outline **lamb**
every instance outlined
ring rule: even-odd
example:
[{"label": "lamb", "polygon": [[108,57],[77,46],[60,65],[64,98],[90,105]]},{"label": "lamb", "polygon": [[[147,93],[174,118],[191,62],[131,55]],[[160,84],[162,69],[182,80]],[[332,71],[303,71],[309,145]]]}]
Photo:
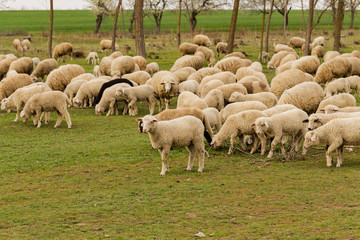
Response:
[{"label": "lamb", "polygon": [[[254,129],[251,126],[255,120],[261,117],[267,117],[264,113],[258,110],[247,110],[236,114],[229,116],[223,125],[220,130],[214,137],[211,144],[215,148],[224,145],[225,141],[230,138],[230,145],[228,153],[229,155],[233,153],[235,149],[234,145],[237,137],[239,137],[242,144],[244,135],[254,135],[255,133]],[[253,147],[250,152],[252,155],[258,146],[259,139],[255,137],[255,142]]]},{"label": "lamb", "polygon": [[100,72],[105,75],[110,76],[111,76],[111,66],[113,59],[114,58],[108,57],[103,57],[99,65],[100,68]]},{"label": "lamb", "polygon": [[264,113],[269,117],[270,117],[275,114],[281,113],[289,110],[297,109],[298,108],[291,104],[283,104],[281,105],[277,105],[268,109],[264,110],[263,109],[263,114]]},{"label": "lamb", "polygon": [[[56,111],[58,115],[58,118],[54,127],[55,128],[60,126],[62,120],[64,115],[69,129],[72,127],[70,116],[67,110],[67,105],[71,103],[69,99],[63,92],[57,91],[45,91],[47,92],[38,93],[34,95],[28,100],[20,114],[20,116],[25,124],[32,115],[33,119],[34,125],[40,128],[43,115],[40,114],[43,112],[47,112]],[[38,120],[35,119],[35,115],[36,116]]]},{"label": "lamb", "polygon": [[322,36],[318,36],[320,37],[315,38],[312,43],[313,47],[320,46],[324,46],[325,40],[326,39]]},{"label": "lamb", "polygon": [[205,77],[207,76],[214,75],[221,72],[221,70],[217,68],[211,67],[206,67],[208,68],[203,68],[191,74],[188,78],[188,80],[195,80],[200,84]]},{"label": "lamb", "polygon": [[246,67],[251,65],[252,62],[246,61],[246,59],[242,59],[235,57],[230,57],[221,60],[216,63],[214,67],[217,68],[218,68],[222,71],[229,71],[235,74],[238,69],[242,67]]},{"label": "lamb", "polygon": [[127,79],[128,79],[135,82],[139,85],[144,85],[148,79],[149,80],[151,78],[150,74],[145,71],[139,71],[135,72],[123,75],[122,78]]},{"label": "lamb", "polygon": [[[212,90],[220,86],[222,86],[225,84],[222,81],[218,80],[214,80],[210,81],[205,84],[201,87],[200,97],[203,98]],[[192,81],[194,81],[193,79]]]},{"label": "lamb", "polygon": [[[130,88],[130,85],[126,83],[118,83],[106,88],[103,92],[103,94],[100,100],[96,105],[95,108],[95,114],[99,116],[108,108],[109,109],[106,115],[107,116],[114,115],[118,115],[117,101],[124,101],[124,106],[123,113],[121,114],[125,115],[128,110],[128,105],[125,101],[123,97],[121,96],[116,95],[117,88],[122,87],[123,89],[128,88]],[[128,112],[136,115],[138,111],[136,105],[134,105],[132,111]]]},{"label": "lamb", "polygon": [[14,61],[10,64],[9,71],[14,70],[18,73],[22,73],[31,74],[31,73],[33,70],[33,62],[32,58],[28,57],[23,57]]},{"label": "lamb", "polygon": [[[215,73],[215,74],[203,77],[200,83],[200,89],[202,89],[204,85],[211,81],[216,80],[222,81],[225,84],[230,84],[235,83],[237,82],[236,77],[233,73],[226,71],[228,72],[223,72]],[[192,79],[192,76],[190,76],[189,79]],[[199,71],[201,71],[200,69]]]},{"label": "lamb", "polygon": [[166,121],[159,121],[153,116],[147,115],[140,119],[136,119],[143,122],[143,131],[149,133],[149,137],[153,148],[159,150],[162,160],[162,169],[160,175],[163,176],[169,169],[167,161],[167,157],[172,147],[186,147],[189,152],[189,160],[187,170],[191,171],[194,159],[198,154],[199,158],[199,165],[198,172],[202,172],[204,167],[204,151],[205,153],[203,138],[204,126],[200,120],[192,116],[188,116]]},{"label": "lamb", "polygon": [[178,84],[179,93],[181,93],[185,91],[188,91],[193,93],[199,96],[199,85],[197,81],[195,80],[189,80],[182,82]]},{"label": "lamb", "polygon": [[201,46],[211,47],[211,43],[210,39],[206,35],[198,34],[199,35],[195,35],[193,39],[193,43],[198,45]]},{"label": "lamb", "polygon": [[152,86],[148,85],[144,85],[142,86],[138,86],[130,88],[126,88],[118,87],[116,89],[116,97],[122,97],[127,103],[128,101],[129,115],[131,116],[135,116],[136,102],[138,101],[142,101],[146,102],[149,106],[149,109],[150,115],[153,115],[155,106],[155,91]]},{"label": "lamb", "polygon": [[107,80],[103,79],[95,79],[90,81],[89,81],[81,85],[76,95],[73,99],[73,105],[76,107],[85,107],[87,106],[86,101],[89,100],[89,106],[92,106],[93,99],[98,96],[100,89],[101,88],[103,84],[107,82]]},{"label": "lamb", "polygon": [[135,62],[135,64],[137,64],[138,65],[140,70],[144,71],[145,70],[147,65],[147,61],[144,57],[140,56],[134,56],[133,58]]},{"label": "lamb", "polygon": [[1,109],[2,111],[11,110],[16,111],[16,117],[14,121],[15,122],[17,122],[20,116],[20,113],[21,109],[30,98],[32,96],[36,94],[37,93],[39,93],[47,91],[51,91],[51,90],[46,84],[38,85],[34,85],[32,84],[25,87],[19,88],[12,94],[7,98],[4,98],[1,102]]},{"label": "lamb", "polygon": [[274,69],[280,66],[280,64],[281,60],[289,54],[291,54],[295,56],[297,56],[297,54],[292,52],[285,51],[281,51],[275,54],[274,54],[270,61],[268,62],[267,67],[269,69]]},{"label": "lamb", "polygon": [[135,61],[132,57],[128,56],[122,56],[115,59],[111,62],[111,75],[112,77],[117,76],[115,77],[120,77],[125,74],[134,72],[135,68]]},{"label": "lamb", "polygon": [[305,45],[305,40],[304,38],[296,37],[292,37],[290,40],[290,47],[295,48],[301,48],[304,43]]},{"label": "lamb", "polygon": [[50,73],[47,78],[45,83],[52,89],[55,90],[64,91],[66,87],[71,81],[73,78],[82,74],[86,72],[85,71],[80,65],[74,64],[66,64],[68,65],[63,65],[59,67],[59,68],[52,71]]},{"label": "lamb", "polygon": [[241,102],[233,103],[226,105],[224,109],[221,111],[220,112],[221,118],[221,122],[224,123],[229,116],[246,110],[258,110],[262,111],[268,109],[265,104],[262,103],[257,101],[249,101],[245,102]]},{"label": "lamb", "polygon": [[217,89],[221,91],[223,95],[224,99],[226,103],[230,102],[230,98],[233,93],[236,92],[243,94],[247,94],[247,89],[241,84],[233,83],[235,84],[228,84],[221,86],[217,87]]},{"label": "lamb", "polygon": [[323,113],[326,106],[330,104],[335,105],[341,108],[344,107],[352,106],[356,106],[356,100],[354,96],[350,94],[346,93],[340,93],[342,94],[335,95],[321,101],[316,112],[317,113]]},{"label": "lamb", "polygon": [[81,74],[71,79],[70,83],[73,82],[80,80],[84,80],[88,81],[92,80],[96,78],[93,74],[89,73],[83,73],[85,74]]},{"label": "lamb", "polygon": [[12,62],[16,60],[18,58],[15,56],[11,56],[7,57],[1,61],[0,62],[0,79],[2,79],[6,74],[7,73]]},{"label": "lamb", "polygon": [[212,89],[214,90],[209,91],[209,93],[203,98],[205,101],[208,107],[213,107],[219,110],[220,112],[224,107],[224,99],[223,95],[221,91],[217,89]]},{"label": "lamb", "polygon": [[19,39],[14,39],[13,42],[13,46],[17,52],[22,53],[23,51],[23,47],[22,49],[21,43]]},{"label": "lamb", "polygon": [[306,121],[304,122],[308,124],[308,130],[310,131],[318,128],[325,124],[334,119],[343,118],[351,118],[360,117],[360,112],[336,112],[338,113],[328,114],[318,113],[310,115],[309,119]]},{"label": "lamb", "polygon": [[198,70],[202,68],[205,60],[205,57],[203,53],[201,52],[197,52],[193,55],[195,56],[186,55],[176,60],[174,64],[170,70],[172,72],[174,72],[182,68],[187,67],[192,67],[196,70]]},{"label": "lamb", "polygon": [[87,57],[86,60],[88,64],[89,64],[91,60],[91,64],[93,65],[96,65],[97,62],[99,64],[100,61],[97,53],[95,52],[90,52]]},{"label": "lamb", "polygon": [[358,106],[350,107],[346,107],[340,108],[334,105],[330,104],[328,105],[324,108],[325,114],[330,114],[338,112],[360,112],[360,107]]},{"label": "lamb", "polygon": [[[96,95],[97,96],[94,102],[95,105],[99,103],[102,97],[104,91],[108,88],[116,84],[124,83],[127,84],[132,87],[137,85],[136,83],[130,80],[123,78],[117,78],[106,82],[102,84]],[[115,95],[115,92],[114,93]]]},{"label": "lamb", "polygon": [[183,68],[182,68],[174,72],[174,73],[178,78],[180,83],[181,82],[186,81],[192,73],[194,73],[197,71],[194,68],[190,67],[185,67]]},{"label": "lamb", "polygon": [[208,107],[208,106],[205,100],[192,93],[188,91],[184,91],[186,92],[182,92],[178,97],[177,106],[177,108],[193,107],[197,107],[200,109],[204,109]]},{"label": "lamb", "polygon": [[3,79],[0,85],[0,100],[1,100],[8,97],[12,94],[19,88],[32,84],[33,82],[30,76],[26,74],[19,74]]},{"label": "lamb", "polygon": [[292,67],[294,69],[298,69],[306,73],[308,73],[312,74],[316,72],[320,65],[320,62],[317,56],[305,56],[293,62]]},{"label": "lamb", "polygon": [[220,59],[221,52],[222,53],[227,53],[227,44],[228,43],[220,42],[216,44],[216,48],[218,55],[218,59]]},{"label": "lamb", "polygon": [[[104,39],[100,41],[100,49],[102,53],[105,50],[112,50],[112,41],[110,40],[106,40]],[[115,43],[115,50],[117,51],[119,50],[119,46]]]},{"label": "lamb", "polygon": [[[254,128],[257,135],[260,139],[261,143],[261,155],[265,154],[265,148],[267,137],[274,137],[273,142],[272,140],[270,151],[267,158],[272,158],[275,150],[276,145],[281,141],[282,137],[290,134],[292,138],[289,147],[295,145],[295,152],[299,151],[302,139],[306,132],[306,125],[303,121],[308,119],[307,113],[299,109],[294,109],[281,113],[272,115],[271,117],[263,117],[257,118],[252,126]],[[282,146],[282,152],[284,156],[286,153],[284,146]]]},{"label": "lamb", "polygon": [[28,39],[23,39],[21,43],[21,44],[23,51],[24,52],[28,51],[30,49],[31,43]]},{"label": "lamb", "polygon": [[324,57],[324,47],[320,45],[319,45],[315,47],[311,50],[311,55],[314,56],[318,57],[319,58]]},{"label": "lamb", "polygon": [[184,56],[186,54],[193,54],[197,51],[196,50],[199,46],[199,45],[186,42],[185,42],[181,44],[180,43],[179,50],[182,56]]},{"label": "lamb", "polygon": [[72,60],[73,47],[72,44],[68,43],[63,43],[56,45],[53,51],[52,57],[55,58],[56,61],[57,59],[67,55],[71,58],[69,59]]},{"label": "lamb", "polygon": [[215,59],[214,52],[210,49],[206,47],[202,46],[201,46],[197,48],[196,52],[200,51],[201,52],[204,54],[205,58],[208,63],[209,68],[210,67],[214,67],[215,63]]},{"label": "lamb", "polygon": [[99,65],[95,65],[93,69],[93,74],[95,77],[99,77],[102,76],[100,69],[100,66]]},{"label": "lamb", "polygon": [[303,155],[305,155],[308,148],[321,144],[326,144],[328,147],[326,151],[327,167],[332,167],[332,159],[330,154],[335,150],[337,151],[337,162],[336,167],[340,167],[343,162],[343,158],[342,154],[344,145],[359,145],[360,141],[360,135],[358,134],[360,130],[360,119],[358,116],[357,118],[347,119],[335,119],[331,121],[323,126],[313,131],[308,132],[305,136],[304,144],[303,149]]},{"label": "lamb", "polygon": [[283,44],[276,44],[274,48],[274,53],[280,53],[278,52],[284,51],[291,52],[296,54],[296,52],[293,48]]},{"label": "lamb", "polygon": [[72,102],[73,99],[80,88],[82,84],[83,84],[89,81],[86,80],[76,80],[78,81],[74,81],[67,85],[64,91],[64,92],[70,100]]},{"label": "lamb", "polygon": [[221,128],[221,117],[220,113],[216,108],[212,107],[209,107],[202,110],[202,111],[206,117],[210,125],[213,132],[215,132],[213,131],[219,132]]},{"label": "lamb", "polygon": [[327,97],[335,95],[342,92],[349,93],[350,93],[351,89],[350,88],[350,84],[346,78],[338,78],[340,79],[336,79],[333,81],[329,82],[326,86],[325,92],[327,93],[325,95],[327,99]]},{"label": "lamb", "polygon": [[333,59],[320,65],[316,73],[314,80],[315,81],[320,84],[323,84],[327,82],[332,80],[333,78],[346,77],[351,76],[352,72],[352,66],[350,62],[345,58],[341,57],[337,57]]},{"label": "lamb", "polygon": [[278,98],[272,93],[268,92],[264,92],[253,94],[244,95],[244,94],[237,92],[233,92],[235,93],[232,93],[229,99],[229,102],[235,102],[254,101],[258,101],[263,103],[269,108],[270,108],[276,105],[278,101]]},{"label": "lamb", "polygon": [[314,82],[304,82],[284,91],[281,96],[278,102],[278,105],[285,104],[291,104],[304,111],[310,114],[316,111],[320,103],[323,99],[323,91],[320,85]]},{"label": "lamb", "polygon": [[274,77],[271,81],[271,92],[275,94],[279,99],[281,95],[286,89],[289,89],[294,86],[300,83],[307,81],[311,81],[313,79],[308,78],[306,74],[300,70],[296,69],[290,69],[288,70],[283,72]]},{"label": "lamb", "polygon": [[146,67],[145,71],[149,73],[151,75],[152,75],[157,72],[159,71],[159,65],[155,62],[151,62],[153,63],[149,63]]},{"label": "lamb", "polygon": [[324,57],[324,63],[329,61],[333,59],[338,56],[340,56],[340,53],[337,51],[327,51]]},{"label": "lamb", "polygon": [[247,89],[247,93],[250,94],[262,92],[268,92],[269,90],[269,86],[267,82],[260,79],[260,78],[253,76],[249,76],[241,79],[241,80],[237,83],[242,85]]}]

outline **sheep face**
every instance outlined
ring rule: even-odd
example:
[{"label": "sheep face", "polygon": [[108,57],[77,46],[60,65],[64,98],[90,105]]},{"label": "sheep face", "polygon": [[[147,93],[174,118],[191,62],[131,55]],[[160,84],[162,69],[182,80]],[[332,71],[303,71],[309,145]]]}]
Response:
[{"label": "sheep face", "polygon": [[229,99],[229,102],[241,102],[245,101],[245,96],[242,94],[238,92],[233,92],[235,93],[232,93]]},{"label": "sheep face", "polygon": [[95,113],[97,116],[101,116],[102,114],[105,110],[105,109],[98,104],[95,106]]},{"label": "sheep face", "polygon": [[144,133],[151,132],[155,129],[156,126],[158,121],[155,117],[150,115],[147,115],[141,119],[137,119],[138,122],[142,121],[142,130]]},{"label": "sheep face", "polygon": [[224,141],[220,139],[215,136],[214,137],[211,142],[210,145],[210,146],[215,148],[215,149],[219,147],[224,145]]},{"label": "sheep face", "polygon": [[162,87],[165,91],[167,93],[169,93],[171,90],[173,85],[175,85],[175,82],[171,80],[165,79],[167,80],[165,80],[160,83]]},{"label": "sheep face", "polygon": [[74,97],[73,102],[74,107],[82,107],[82,101],[78,100],[80,99],[75,98]]},{"label": "sheep face", "polygon": [[1,110],[4,111],[7,109],[8,98],[6,98],[2,100],[1,103]]},{"label": "sheep face", "polygon": [[[323,125],[323,124],[322,120],[316,115],[315,114],[311,115],[308,121],[308,130],[310,131],[315,129]],[[306,123],[306,120],[302,121],[305,123]]]},{"label": "sheep face", "polygon": [[267,119],[268,118],[259,118],[251,125],[255,130],[256,134],[259,136],[265,136],[265,132],[268,130],[269,126]]},{"label": "sheep face", "polygon": [[31,117],[31,113],[28,111],[22,110],[20,114],[21,119],[22,117],[23,123],[26,123],[29,118]]},{"label": "sheep face", "polygon": [[309,148],[318,144],[319,144],[319,139],[317,135],[312,131],[305,133],[305,140],[304,138],[303,149],[302,153],[304,156]]}]

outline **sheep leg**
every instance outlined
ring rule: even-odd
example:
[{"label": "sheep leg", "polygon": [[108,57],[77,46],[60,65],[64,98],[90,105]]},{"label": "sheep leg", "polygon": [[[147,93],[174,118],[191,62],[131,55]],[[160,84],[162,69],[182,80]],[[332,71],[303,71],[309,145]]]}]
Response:
[{"label": "sheep leg", "polygon": [[107,116],[114,115],[114,106],[115,102],[111,101],[113,102],[110,102],[109,107],[109,109],[106,115]]},{"label": "sheep leg", "polygon": [[238,137],[238,132],[237,130],[231,135],[230,140],[230,146],[227,154],[229,155],[233,154],[235,149],[234,150],[234,146],[236,139],[237,135]]},{"label": "sheep leg", "polygon": [[267,157],[268,158],[272,158],[275,150],[276,145],[281,141],[281,136],[275,136],[275,137],[272,142],[271,145],[270,151]]},{"label": "sheep leg", "polygon": [[333,143],[327,148],[326,155],[327,163],[327,167],[331,167],[332,165],[332,159],[330,153],[331,155],[331,151],[332,152],[339,147],[339,144]]},{"label": "sheep leg", "polygon": [[170,99],[165,98],[164,100],[165,104],[165,109],[169,109],[170,108],[169,104],[170,106]]},{"label": "sheep leg", "polygon": [[186,170],[189,171],[191,171],[192,168],[194,163],[194,160],[196,156],[196,150],[193,144],[190,145],[185,148],[189,151],[189,158],[187,168]]},{"label": "sheep leg", "polygon": [[58,111],[56,111],[58,116],[58,118],[55,125],[54,124],[54,128],[56,128],[60,125],[63,118],[63,115]]},{"label": "sheep leg", "polygon": [[62,116],[65,116],[66,123],[67,121],[68,128],[71,128],[72,126],[70,115],[66,109],[62,110],[64,111],[61,111]]},{"label": "sheep leg", "polygon": [[153,99],[149,99],[148,104],[149,102],[149,111],[150,115],[153,115],[155,107],[155,101]]},{"label": "sheep leg", "polygon": [[119,115],[118,106],[117,102],[116,101],[114,105],[115,115]]},{"label": "sheep leg", "polygon": [[45,116],[45,124],[48,124],[49,122],[50,116],[50,112],[44,112]]},{"label": "sheep leg", "polygon": [[250,154],[253,154],[257,149],[259,145],[260,141],[260,139],[256,136],[254,136],[254,141],[252,149],[251,148]]},{"label": "sheep leg", "polygon": [[125,115],[126,115],[126,114],[129,110],[128,103],[124,101],[124,106],[122,114]]},{"label": "sheep leg", "polygon": [[266,151],[266,145],[267,139],[265,135],[261,135],[263,136],[259,136],[261,144],[261,155],[264,155]]},{"label": "sheep leg", "polygon": [[128,114],[131,116],[135,116],[136,115],[135,111],[136,103],[136,99],[133,99],[133,101],[132,99],[128,105],[129,107],[132,111],[132,112]]},{"label": "sheep leg", "polygon": [[343,145],[342,145],[338,148],[337,149],[337,156],[338,154],[337,159],[337,163],[336,167],[340,167],[342,165],[343,161],[343,155],[342,157],[343,149]]},{"label": "sheep leg", "polygon": [[166,175],[164,174],[169,171],[169,167],[167,163],[167,158],[170,151],[170,148],[166,147],[168,148],[159,149],[160,155],[161,153],[162,165],[162,169],[160,175],[162,176]]},{"label": "sheep leg", "polygon": [[17,109],[15,121],[14,119],[14,122],[17,122],[20,116],[20,112],[22,112],[20,110],[22,109]]},{"label": "sheep leg", "polygon": [[197,153],[199,157],[199,165],[198,172],[202,172],[204,168],[204,152],[205,154],[204,143],[202,139],[201,141],[197,142],[194,143],[195,148]]}]

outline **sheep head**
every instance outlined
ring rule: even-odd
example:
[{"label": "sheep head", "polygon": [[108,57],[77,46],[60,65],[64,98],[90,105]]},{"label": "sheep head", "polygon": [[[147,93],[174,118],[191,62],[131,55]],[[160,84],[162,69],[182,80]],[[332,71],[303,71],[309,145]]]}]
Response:
[{"label": "sheep head", "polygon": [[319,137],[312,131],[308,132],[305,135],[303,146],[303,149],[302,154],[305,155],[307,151],[307,149],[318,144],[319,144]]},{"label": "sheep head", "polygon": [[164,79],[166,80],[162,80],[160,84],[165,91],[166,93],[170,93],[171,90],[173,85],[175,85],[175,82],[174,81],[169,79]]},{"label": "sheep head", "polygon": [[104,110],[98,103],[95,107],[95,113],[97,116],[101,116],[104,111]]},{"label": "sheep head", "polygon": [[1,110],[4,111],[7,109],[8,98],[4,98],[1,102]]},{"label": "sheep head", "polygon": [[22,117],[23,123],[24,123],[28,122],[27,121],[31,116],[30,112],[23,110],[22,110],[20,114],[21,119]]},{"label": "sheep head", "polygon": [[315,129],[323,125],[323,121],[322,121],[320,116],[316,114],[312,114],[309,119],[309,120],[305,120],[302,122],[306,123],[306,121],[308,121],[308,130],[310,130],[310,131]]},{"label": "sheep head", "polygon": [[268,130],[269,126],[268,122],[268,118],[264,117],[259,117],[261,118],[256,119],[256,121],[250,126],[255,129],[256,134],[260,137],[262,137],[264,136],[266,131]]},{"label": "sheep head", "polygon": [[245,101],[245,95],[241,93],[237,92],[233,92],[230,97],[229,100],[229,102],[241,102]]},{"label": "sheep head", "polygon": [[146,133],[147,132],[152,132],[155,128],[157,124],[158,120],[153,116],[151,115],[147,115],[142,118],[137,119],[137,121],[142,122],[142,132]]}]

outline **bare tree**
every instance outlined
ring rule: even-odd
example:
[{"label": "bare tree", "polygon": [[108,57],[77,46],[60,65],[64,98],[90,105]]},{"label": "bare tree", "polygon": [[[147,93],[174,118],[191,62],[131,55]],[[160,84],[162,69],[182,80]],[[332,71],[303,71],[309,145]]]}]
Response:
[{"label": "bare tree", "polygon": [[344,0],[338,0],[335,23],[334,28],[334,41],[333,50],[335,51],[339,51],[341,46],[340,40],[341,36],[341,32],[343,19],[344,15]]},{"label": "bare tree", "polygon": [[135,14],[134,19],[135,17],[135,35],[136,53],[137,55],[142,56],[145,58],[146,58],[145,44],[143,26],[143,5],[144,1],[142,0],[135,0],[134,12]]},{"label": "bare tree", "polygon": [[88,7],[91,11],[92,13],[96,15],[96,23],[94,31],[94,34],[97,34],[99,32],[101,24],[104,18],[105,17],[111,15],[115,7],[113,0],[86,0],[87,4],[88,2]]},{"label": "bare tree", "polygon": [[237,20],[238,11],[239,7],[239,0],[235,0],[234,3],[233,8],[231,21],[230,28],[229,36],[228,40],[227,51],[228,54],[233,52],[234,39],[235,35]]},{"label": "bare tree", "polygon": [[165,9],[168,3],[168,0],[145,0],[144,3],[144,7],[146,11],[154,17],[157,29],[157,33],[160,33],[160,28],[161,22],[163,15]]},{"label": "bare tree", "polygon": [[9,3],[7,2],[14,2],[14,0],[0,0],[0,10],[4,10],[9,8],[7,4]]},{"label": "bare tree", "polygon": [[267,22],[266,29],[265,46],[265,51],[268,52],[269,50],[268,46],[269,40],[270,25],[272,13],[273,12],[274,0],[271,0],[270,8],[268,17]]},{"label": "bare tree", "polygon": [[289,0],[275,0],[274,5],[276,9],[284,18],[284,25],[285,25],[284,29],[286,30],[286,26],[288,25],[289,19],[288,21],[288,16],[292,8],[292,6],[289,7],[290,4]]},{"label": "bare tree", "polygon": [[50,0],[50,18],[49,35],[48,44],[49,58],[52,58],[52,44],[53,28],[53,0]]},{"label": "bare tree", "polygon": [[124,8],[122,3],[120,7],[121,10],[122,24],[123,37],[125,37],[125,28],[124,13]]},{"label": "bare tree", "polygon": [[305,40],[305,44],[304,55],[309,55],[310,51],[309,50],[309,45],[311,41],[311,37],[313,26],[313,17],[315,5],[314,4],[314,0],[309,0],[309,4],[308,19],[308,23]]},{"label": "bare tree", "polygon": [[345,3],[346,5],[346,7],[350,9],[351,15],[350,25],[350,29],[353,29],[354,25],[354,19],[356,11],[357,7],[358,8],[360,4],[360,0],[349,0]]},{"label": "bare tree", "polygon": [[266,0],[263,0],[263,13],[262,20],[261,35],[261,40],[260,49],[259,60],[261,64],[262,62],[262,57],[263,47],[263,43],[264,27],[265,22],[266,6]]},{"label": "bare tree", "polygon": [[180,30],[181,24],[180,25],[181,21],[181,6],[182,0],[179,0],[179,13],[178,17],[177,30],[177,46],[179,47],[181,43],[181,30],[180,32],[181,28]]},{"label": "bare tree", "polygon": [[120,9],[121,3],[122,5],[122,0],[119,0],[118,4],[116,8],[114,19],[113,25],[112,38],[112,52],[115,52],[115,48],[116,34],[116,29],[118,17]]}]

